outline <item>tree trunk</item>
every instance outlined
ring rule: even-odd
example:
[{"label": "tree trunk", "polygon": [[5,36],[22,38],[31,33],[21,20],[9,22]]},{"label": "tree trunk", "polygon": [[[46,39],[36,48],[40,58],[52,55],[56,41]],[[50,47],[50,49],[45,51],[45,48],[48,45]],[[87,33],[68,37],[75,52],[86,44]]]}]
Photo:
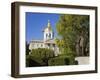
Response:
[{"label": "tree trunk", "polygon": [[84,56],[84,40],[83,36],[80,36],[80,43],[79,41],[80,45],[80,55],[83,56]]}]

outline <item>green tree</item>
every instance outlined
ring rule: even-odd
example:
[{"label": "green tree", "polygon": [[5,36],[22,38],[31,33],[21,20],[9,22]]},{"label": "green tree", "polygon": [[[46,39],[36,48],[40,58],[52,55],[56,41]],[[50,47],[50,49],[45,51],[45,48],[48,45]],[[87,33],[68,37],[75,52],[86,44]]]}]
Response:
[{"label": "green tree", "polygon": [[26,41],[26,55],[29,55],[30,50],[29,49],[29,45]]},{"label": "green tree", "polygon": [[[42,65],[42,66],[48,66],[48,61],[49,59],[54,57],[54,51],[50,49],[47,49],[47,48],[38,48],[38,49],[32,49],[31,54],[29,54],[29,56],[27,57],[27,61],[30,60],[30,59],[33,60],[34,63],[31,63],[31,65],[36,64],[36,65],[33,66],[41,66]],[[28,64],[30,64],[30,62]],[[38,63],[36,64],[36,63]],[[38,65],[37,65],[38,64]]]},{"label": "green tree", "polygon": [[60,49],[60,52],[64,54],[70,55],[74,55],[77,54],[78,56],[81,55],[89,55],[89,16],[87,15],[77,15],[63,14],[65,15],[61,15],[56,27],[57,29],[57,33],[58,31],[59,38],[56,39],[56,43]]}]

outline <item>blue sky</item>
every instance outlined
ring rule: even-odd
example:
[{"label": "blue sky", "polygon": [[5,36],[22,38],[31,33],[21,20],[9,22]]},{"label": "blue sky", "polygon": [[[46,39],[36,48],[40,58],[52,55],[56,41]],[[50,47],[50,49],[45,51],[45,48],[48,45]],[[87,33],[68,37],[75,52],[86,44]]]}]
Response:
[{"label": "blue sky", "polygon": [[26,12],[26,41],[28,42],[32,40],[32,39],[39,40],[43,40],[43,32],[42,32],[47,25],[48,21],[49,20],[50,20],[51,26],[54,31],[56,37],[57,34],[56,29],[56,24],[59,19],[59,16],[61,15],[57,14],[45,13],[40,13]]}]

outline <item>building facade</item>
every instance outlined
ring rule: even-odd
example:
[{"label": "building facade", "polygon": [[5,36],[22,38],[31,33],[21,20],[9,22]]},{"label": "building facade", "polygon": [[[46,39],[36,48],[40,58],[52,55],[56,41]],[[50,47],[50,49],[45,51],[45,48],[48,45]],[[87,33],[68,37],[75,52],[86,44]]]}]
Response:
[{"label": "building facade", "polygon": [[29,46],[29,48],[30,50],[40,48],[46,48],[54,50],[55,54],[56,57],[59,53],[59,49],[55,43],[54,36],[54,32],[52,28],[49,20],[48,21],[47,27],[43,30],[43,40],[34,40],[30,41]]}]

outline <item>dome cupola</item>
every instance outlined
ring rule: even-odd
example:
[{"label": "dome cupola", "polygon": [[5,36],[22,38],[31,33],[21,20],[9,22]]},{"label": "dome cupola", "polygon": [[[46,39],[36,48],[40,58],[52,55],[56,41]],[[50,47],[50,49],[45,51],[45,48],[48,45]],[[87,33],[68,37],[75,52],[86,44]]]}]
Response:
[{"label": "dome cupola", "polygon": [[53,31],[51,27],[50,20],[48,20],[47,26],[44,30],[43,33],[44,31],[44,38],[45,42],[47,40],[53,39]]}]

